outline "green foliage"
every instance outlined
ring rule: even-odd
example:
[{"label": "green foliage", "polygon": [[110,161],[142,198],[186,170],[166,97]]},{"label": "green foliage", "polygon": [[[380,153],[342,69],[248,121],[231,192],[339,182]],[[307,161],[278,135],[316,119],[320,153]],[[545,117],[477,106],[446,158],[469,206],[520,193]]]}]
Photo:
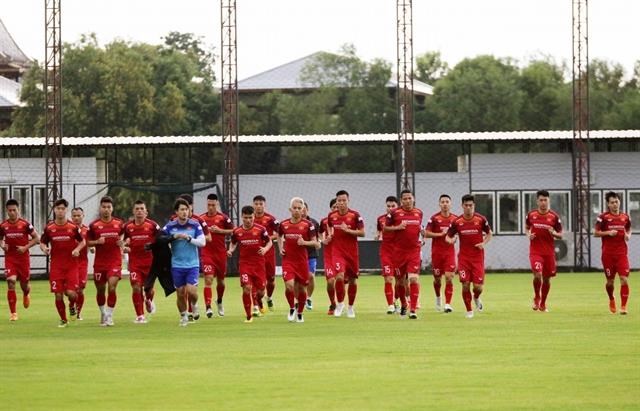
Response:
[{"label": "green foliage", "polygon": [[416,57],[416,63],[415,78],[429,85],[434,85],[440,79],[446,76],[450,70],[448,63],[442,60],[441,52],[437,51],[432,51],[421,54]]}]

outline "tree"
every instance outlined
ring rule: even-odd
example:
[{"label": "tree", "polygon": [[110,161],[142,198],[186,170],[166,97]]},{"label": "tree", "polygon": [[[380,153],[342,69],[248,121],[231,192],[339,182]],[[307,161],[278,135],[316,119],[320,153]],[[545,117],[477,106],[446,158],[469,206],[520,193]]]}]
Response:
[{"label": "tree", "polygon": [[[534,60],[523,68],[518,81],[518,85],[524,97],[520,114],[521,130],[550,130],[557,121],[557,117],[561,111],[566,115],[567,111],[561,108],[566,102],[562,95],[566,92],[563,67],[556,65],[552,60]],[[565,119],[565,124],[570,124],[571,116]]]},{"label": "tree", "polygon": [[433,51],[431,52],[427,52],[416,57],[416,63],[415,78],[427,84],[433,85],[440,79],[446,76],[449,71],[449,67],[448,63],[442,60],[441,53],[438,51]]}]

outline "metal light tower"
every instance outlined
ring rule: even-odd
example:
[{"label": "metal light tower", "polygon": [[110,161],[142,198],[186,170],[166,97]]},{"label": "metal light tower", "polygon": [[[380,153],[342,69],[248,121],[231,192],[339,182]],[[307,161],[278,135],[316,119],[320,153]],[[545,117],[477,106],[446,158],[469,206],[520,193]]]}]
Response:
[{"label": "metal light tower", "polygon": [[222,115],[222,142],[224,153],[223,192],[223,206],[231,219],[237,224],[239,220],[239,172],[238,168],[239,156],[238,131],[238,95],[237,72],[237,37],[236,14],[236,0],[221,0],[221,80],[222,84],[221,91]]},{"label": "metal light tower", "polygon": [[52,213],[52,206],[54,201],[62,196],[62,83],[61,65],[62,57],[61,26],[61,0],[45,0],[45,63],[44,82],[45,104],[45,142],[47,155],[46,160],[46,183],[47,201],[49,205],[50,213]]},{"label": "metal light tower", "polygon": [[413,62],[413,35],[412,12],[412,0],[396,0],[397,22],[397,87],[396,91],[397,113],[397,131],[398,137],[396,155],[396,170],[397,192],[399,196],[401,190],[408,189],[414,191],[415,183],[414,123]]},{"label": "metal light tower", "polygon": [[574,213],[575,228],[574,235],[574,263],[577,270],[591,267],[590,238],[590,177],[589,154],[589,102],[588,67],[588,0],[573,0],[572,20],[573,24],[573,59],[573,143],[572,147],[573,169],[573,190],[575,202]]}]

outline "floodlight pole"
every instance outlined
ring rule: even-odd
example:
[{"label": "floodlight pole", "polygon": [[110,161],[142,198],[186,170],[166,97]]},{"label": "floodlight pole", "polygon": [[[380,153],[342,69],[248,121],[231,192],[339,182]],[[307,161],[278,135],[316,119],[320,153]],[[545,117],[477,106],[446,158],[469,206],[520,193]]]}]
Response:
[{"label": "floodlight pole", "polygon": [[397,114],[397,131],[398,139],[396,145],[396,180],[397,196],[403,189],[408,189],[415,193],[415,161],[414,128],[413,59],[413,35],[412,12],[412,0],[396,0],[397,32],[397,85],[396,92]]}]

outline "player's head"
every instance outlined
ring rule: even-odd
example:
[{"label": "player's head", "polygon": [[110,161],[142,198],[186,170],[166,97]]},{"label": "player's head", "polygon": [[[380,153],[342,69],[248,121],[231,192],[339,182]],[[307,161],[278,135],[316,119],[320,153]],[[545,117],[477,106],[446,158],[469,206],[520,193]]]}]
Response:
[{"label": "player's head", "polygon": [[184,221],[184,220],[188,219],[190,212],[190,206],[187,200],[186,200],[182,198],[178,198],[174,203],[174,211],[179,219]]},{"label": "player's head", "polygon": [[302,218],[304,207],[304,200],[300,197],[293,197],[290,201],[290,205],[289,209],[293,218],[298,219]]},{"label": "player's head", "polygon": [[401,204],[403,209],[409,210],[413,208],[414,204],[414,197],[412,191],[408,189],[403,189],[400,194],[401,198],[400,197]]},{"label": "player's head", "polygon": [[620,197],[618,193],[611,191],[610,191],[605,194],[605,198],[609,211],[617,214],[620,210]]},{"label": "player's head", "polygon": [[100,200],[100,216],[105,219],[109,219],[112,215],[113,211],[113,199],[109,196],[103,196]]},{"label": "player's head", "polygon": [[470,194],[467,194],[462,197],[462,202],[463,212],[466,217],[468,217],[472,216],[475,212],[475,200],[474,196]]},{"label": "player's head", "polygon": [[398,207],[398,199],[394,196],[388,196],[385,201],[386,207],[386,211],[389,212]]},{"label": "player's head", "polygon": [[213,193],[211,193],[207,195],[207,212],[211,214],[216,213],[219,207],[219,200],[217,194]]},{"label": "player's head", "polygon": [[142,219],[146,218],[147,214],[147,210],[145,202],[139,199],[134,202],[133,208],[133,212],[134,218],[138,219]]},{"label": "player's head", "polygon": [[547,190],[538,190],[536,193],[536,200],[539,211],[545,212],[548,211],[550,206],[549,193]]},{"label": "player's head", "polygon": [[347,211],[349,203],[349,193],[345,190],[339,190],[336,194],[337,207],[339,211],[343,213]]},{"label": "player's head", "polygon": [[17,200],[13,199],[8,199],[5,204],[5,210],[6,208],[7,215],[10,221],[14,221],[18,219],[19,217],[19,204]]},{"label": "player's head", "polygon": [[265,210],[266,198],[262,195],[257,195],[253,197],[253,204],[255,211],[256,214],[260,216],[264,214]]},{"label": "player's head", "polygon": [[66,199],[62,198],[61,199],[57,199],[53,204],[53,208],[55,219],[60,221],[61,220],[66,220],[67,214],[68,202]]},{"label": "player's head", "polygon": [[303,213],[303,218],[307,218],[309,215],[309,207],[307,202],[304,202]]},{"label": "player's head", "polygon": [[245,228],[249,228],[254,225],[253,224],[255,219],[255,208],[249,205],[247,205],[242,207],[241,212],[242,219],[243,225]]},{"label": "player's head", "polygon": [[439,198],[439,204],[441,211],[442,212],[446,213],[450,212],[451,206],[451,197],[447,194],[441,194]]},{"label": "player's head", "polygon": [[80,207],[76,207],[72,209],[71,214],[72,219],[73,223],[77,225],[81,225],[83,222],[84,216],[84,212],[82,208]]},{"label": "player's head", "polygon": [[188,203],[189,209],[189,215],[191,215],[193,211],[193,196],[189,194],[185,193],[183,194],[182,194],[177,198],[180,198],[184,200]]}]

